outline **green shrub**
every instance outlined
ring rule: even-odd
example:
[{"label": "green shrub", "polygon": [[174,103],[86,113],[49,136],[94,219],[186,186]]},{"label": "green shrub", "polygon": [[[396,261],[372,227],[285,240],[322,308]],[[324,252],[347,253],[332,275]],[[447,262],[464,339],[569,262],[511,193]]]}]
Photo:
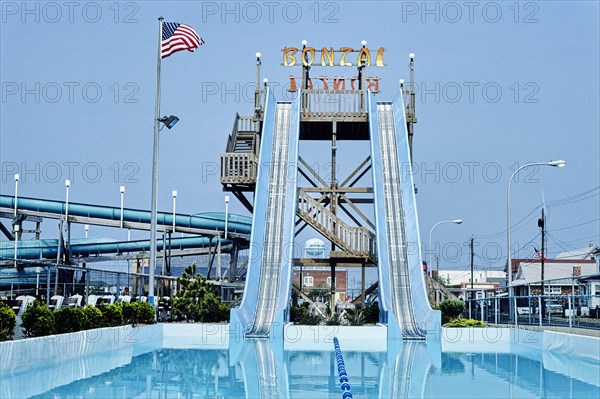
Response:
[{"label": "green shrub", "polygon": [[326,320],[325,324],[329,326],[337,326],[341,324],[341,320],[339,316],[340,315],[335,314],[331,316]]},{"label": "green shrub", "polygon": [[477,327],[485,327],[486,325],[487,324],[483,322],[478,320],[470,319],[457,318],[452,320],[444,325],[444,327],[456,327],[460,328]]},{"label": "green shrub", "polygon": [[453,300],[445,300],[440,303],[439,307],[441,311],[442,315],[442,324],[446,324],[451,320],[456,318],[463,312],[465,308],[465,304],[463,301]]},{"label": "green shrub", "polygon": [[308,309],[308,302],[304,302],[301,306],[292,307],[290,310],[290,321],[296,324],[303,325],[319,325],[324,319],[321,315],[317,314],[312,314]]},{"label": "green shrub", "polygon": [[50,335],[54,333],[55,326],[54,313],[48,308],[46,304],[38,300],[36,300],[28,306],[23,314],[22,319],[23,332],[26,337],[36,337]]},{"label": "green shrub", "polygon": [[299,324],[306,325],[318,325],[323,321],[323,317],[321,315],[317,314],[311,314],[309,311],[302,319]]},{"label": "green shrub", "polygon": [[124,325],[125,324],[131,324],[135,325],[137,322],[137,317],[136,313],[137,307],[137,302],[130,303],[124,302],[122,304],[121,302],[121,307],[123,318]]},{"label": "green shrub", "polygon": [[[150,303],[146,302],[133,302],[135,313],[135,322],[145,324],[153,324],[155,321],[155,309]],[[125,312],[125,306],[123,308]]]},{"label": "green shrub", "polygon": [[305,318],[309,313],[308,308],[304,306],[298,306],[294,307],[290,307],[290,322],[300,324],[304,317]]},{"label": "green shrub", "polygon": [[114,304],[112,305],[99,305],[98,308],[101,312],[103,317],[104,325],[110,327],[114,327],[118,326],[123,325],[123,316],[122,309],[120,304]]},{"label": "green shrub", "polygon": [[3,302],[0,302],[0,341],[3,341],[12,339],[15,325],[16,321],[16,316],[12,308]]},{"label": "green shrub", "polygon": [[345,317],[349,324],[349,325],[354,326],[360,326],[364,324],[364,320],[365,318],[363,314],[360,310],[351,309],[347,309],[349,310],[346,310],[346,315]]},{"label": "green shrub", "polygon": [[100,328],[105,326],[102,312],[97,308],[91,305],[86,305],[82,310],[86,317],[86,324],[85,329],[89,329]]},{"label": "green shrub", "polygon": [[61,308],[54,311],[55,329],[56,334],[75,332],[85,329],[88,323],[86,313],[80,308]]},{"label": "green shrub", "polygon": [[369,306],[361,309],[360,312],[362,314],[363,318],[363,323],[366,324],[375,324],[379,322],[379,307],[377,306]]}]

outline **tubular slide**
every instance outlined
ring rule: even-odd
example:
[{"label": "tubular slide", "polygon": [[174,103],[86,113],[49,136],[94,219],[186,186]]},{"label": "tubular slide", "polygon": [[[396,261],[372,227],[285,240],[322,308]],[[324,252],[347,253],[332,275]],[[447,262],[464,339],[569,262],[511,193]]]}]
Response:
[{"label": "tubular slide", "polygon": [[250,257],[243,299],[239,309],[232,309],[231,324],[240,323],[245,333],[245,338],[265,338],[283,334],[283,325],[288,319],[288,299],[291,293],[292,262],[293,256],[294,225],[297,203],[296,189],[299,129],[299,101],[289,102],[275,102],[270,93],[268,93],[262,133],[257,186],[255,195],[254,214],[250,247]]},{"label": "tubular slide", "polygon": [[[150,240],[123,241],[116,241],[104,239],[72,239],[70,246],[71,257],[87,257],[97,255],[114,253],[115,254],[149,251],[150,245]],[[45,239],[43,240],[22,240],[17,243],[17,258],[28,260],[56,259],[58,250],[59,240],[55,239]],[[194,248],[198,248],[215,247],[219,241],[215,238],[205,237],[187,237],[183,238],[173,238],[170,240],[157,239],[157,249],[160,250],[165,247],[170,247],[171,250],[178,250]],[[14,259],[14,242],[5,241],[0,243],[0,259]],[[231,241],[221,239],[221,246],[230,245]]]},{"label": "tubular slide", "polygon": [[[224,231],[225,225],[225,213],[204,213],[195,215],[189,215],[175,214],[175,227],[204,229],[215,231]],[[116,221],[120,221],[121,211],[119,207],[112,207],[74,203],[68,203],[68,215],[74,216],[95,218]],[[28,198],[17,198],[17,209],[27,211],[43,212],[55,216],[65,215],[66,207],[65,202],[51,200]],[[250,234],[251,218],[237,215],[230,215],[228,217],[228,231],[232,233]],[[123,222],[146,223],[151,223],[151,212],[143,210],[123,209]],[[173,214],[166,212],[157,212],[157,224],[171,226],[173,222]],[[13,196],[0,195],[0,207],[11,211],[15,206],[15,200]]]}]

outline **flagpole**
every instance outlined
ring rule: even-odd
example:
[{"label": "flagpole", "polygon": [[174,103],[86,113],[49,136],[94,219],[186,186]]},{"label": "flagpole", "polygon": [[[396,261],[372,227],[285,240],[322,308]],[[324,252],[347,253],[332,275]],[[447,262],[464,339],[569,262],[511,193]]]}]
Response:
[{"label": "flagpole", "polygon": [[157,62],[157,81],[156,102],[154,124],[153,166],[152,167],[152,187],[151,210],[151,227],[150,248],[149,271],[148,302],[154,306],[154,277],[156,258],[156,254],[157,238],[156,234],[157,224],[157,203],[158,169],[159,139],[161,83],[161,47],[162,37],[163,17],[158,17],[159,25],[158,47]]}]

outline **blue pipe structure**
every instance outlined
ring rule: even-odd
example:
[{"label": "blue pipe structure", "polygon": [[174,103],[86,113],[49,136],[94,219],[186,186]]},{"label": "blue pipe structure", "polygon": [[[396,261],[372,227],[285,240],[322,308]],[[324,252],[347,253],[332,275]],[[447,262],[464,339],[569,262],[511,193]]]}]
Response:
[{"label": "blue pipe structure", "polygon": [[[103,239],[77,239],[72,241],[70,247],[72,257],[86,257],[112,253],[117,254],[135,252],[145,252],[149,251],[150,245],[150,240],[122,241],[115,241]],[[43,240],[33,240],[19,241],[17,248],[17,259],[24,260],[47,259],[56,259],[58,250],[59,240],[55,239],[45,239]],[[161,250],[165,247],[170,247],[171,250],[177,250],[199,248],[215,247],[218,242],[218,238],[204,237],[186,237],[184,238],[173,238],[170,240],[157,240],[157,250]],[[0,242],[0,259],[9,260],[14,259],[14,242]],[[232,240],[227,240],[221,239],[221,246],[232,244]],[[247,241],[241,243],[241,249],[247,248]]]},{"label": "blue pipe structure", "polygon": [[[225,228],[225,213],[213,212],[191,215],[175,214],[175,227],[202,229],[223,232]],[[117,207],[111,207],[68,202],[68,216],[86,217],[117,221],[121,221],[121,209]],[[23,210],[41,212],[56,215],[65,215],[66,203],[61,201],[20,197],[16,200],[17,210]],[[251,230],[252,218],[233,214],[229,214],[227,228],[230,233],[250,234]],[[152,215],[149,211],[133,209],[123,209],[123,222],[145,223],[150,224]],[[173,226],[173,213],[159,212],[157,216],[158,225]],[[0,194],[0,208],[15,209],[15,197]]]}]

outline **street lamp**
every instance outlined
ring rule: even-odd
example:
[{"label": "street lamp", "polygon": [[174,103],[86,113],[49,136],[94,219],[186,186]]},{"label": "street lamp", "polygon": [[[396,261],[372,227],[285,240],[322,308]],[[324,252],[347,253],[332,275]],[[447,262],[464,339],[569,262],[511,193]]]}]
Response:
[{"label": "street lamp", "polygon": [[164,116],[158,120],[160,121],[158,122],[162,122],[166,128],[170,129],[176,125],[179,120],[180,119],[176,116],[172,115],[168,116]]},{"label": "street lamp", "polygon": [[[173,115],[166,117],[159,118],[160,102],[157,100],[155,117],[154,130],[153,153],[152,182],[151,203],[151,227],[150,248],[149,271],[148,298],[148,302],[155,306],[154,299],[154,271],[156,260],[156,253],[157,239],[156,235],[157,223],[157,200],[158,178],[159,135],[161,129],[160,122],[170,130],[180,119]],[[157,85],[157,99],[161,98],[160,97],[160,85]]]},{"label": "street lamp", "polygon": [[172,232],[175,233],[176,224],[175,220],[176,218],[176,204],[177,190],[172,190],[173,204],[173,209]]},{"label": "street lamp", "polygon": [[[533,162],[525,164],[515,170],[511,176],[508,182],[507,189],[507,245],[508,259],[507,263],[508,273],[508,283],[507,281],[509,297],[513,296],[512,281],[512,266],[511,243],[511,234],[510,211],[510,193],[511,183],[516,174],[521,170],[528,167],[535,166],[549,166],[561,168],[566,165],[566,161],[562,160],[556,160],[558,161],[542,162]],[[512,315],[513,308],[509,306]]]},{"label": "street lamp", "polygon": [[68,214],[69,196],[69,191],[70,185],[71,183],[69,179],[66,179],[65,181],[66,193],[65,212],[65,221],[68,221]]},{"label": "street lamp", "polygon": [[120,228],[123,228],[123,222],[124,204],[124,200],[125,186],[120,186]]},{"label": "street lamp", "polygon": [[14,175],[15,185],[15,192],[14,211],[14,215],[16,219],[17,213],[17,208],[18,190],[18,184],[20,177],[18,173]]},{"label": "street lamp", "polygon": [[14,267],[17,268],[17,259],[18,243],[20,231],[20,226],[17,222],[17,211],[18,189],[18,182],[20,177],[18,173],[14,175],[15,183],[15,189],[14,212],[14,216],[15,222],[13,230],[14,230]]},{"label": "street lamp", "polygon": [[85,233],[85,238],[88,238],[89,227],[90,226],[86,224],[84,225]]},{"label": "street lamp", "polygon": [[229,196],[225,196],[224,201],[225,199],[225,221],[224,238],[227,239],[228,237],[228,210],[230,197]]},{"label": "street lamp", "polygon": [[429,239],[429,244],[430,248],[429,255],[429,267],[432,267],[431,258],[433,250],[432,243],[432,233],[435,227],[436,227],[441,224],[447,223],[460,224],[463,222],[462,219],[456,219],[454,220],[449,220],[437,222],[430,230]]}]

